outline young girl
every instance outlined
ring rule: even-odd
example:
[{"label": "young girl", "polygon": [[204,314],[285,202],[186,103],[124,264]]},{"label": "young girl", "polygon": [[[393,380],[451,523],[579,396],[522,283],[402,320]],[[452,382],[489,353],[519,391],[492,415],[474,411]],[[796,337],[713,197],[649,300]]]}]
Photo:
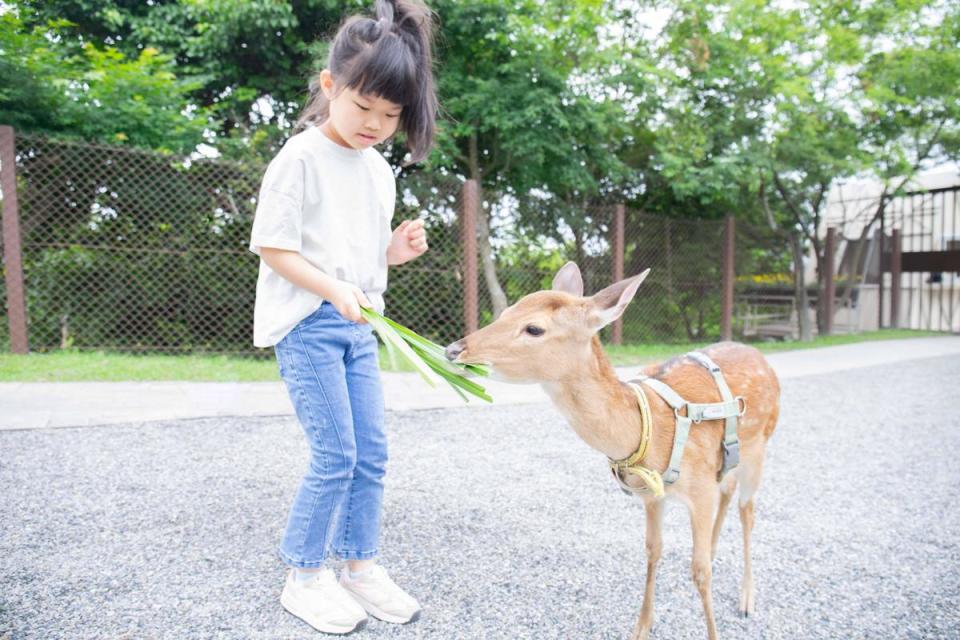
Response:
[{"label": "young girl", "polygon": [[[376,564],[385,466],[387,454],[376,339],[360,314],[360,306],[383,311],[388,265],[403,264],[428,250],[423,221],[405,221],[390,233],[395,197],[394,173],[374,146],[403,131],[414,163],[424,158],[432,146],[437,105],[431,66],[431,13],[424,5],[408,0],[376,0],[376,19],[353,16],[342,25],[332,44],[326,68],[311,83],[312,95],[297,124],[304,130],[290,138],[266,169],[249,246],[261,258],[254,318],[254,344],[259,347],[274,346],[281,374],[310,447],[311,463],[294,500],[278,552],[289,569],[280,602],[291,613],[326,633],[349,633],[366,623],[367,613],[385,621],[403,624],[417,619],[421,607]],[[328,563],[333,557],[346,561],[338,581]]]}]

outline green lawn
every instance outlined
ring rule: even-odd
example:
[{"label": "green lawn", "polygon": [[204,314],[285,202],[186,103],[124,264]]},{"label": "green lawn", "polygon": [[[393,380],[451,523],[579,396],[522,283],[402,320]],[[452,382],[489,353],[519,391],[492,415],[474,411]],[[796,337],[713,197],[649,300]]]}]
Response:
[{"label": "green lawn", "polygon": [[[219,381],[223,382],[276,381],[279,377],[274,359],[231,356],[132,355],[100,352],[83,352],[71,350],[23,355],[0,353],[0,382],[83,381]],[[758,348],[767,353],[869,341],[941,335],[937,333],[905,330],[884,330],[870,333],[819,338],[810,343],[788,342],[770,342],[757,344]],[[667,358],[705,345],[701,344],[659,344],[616,346],[606,345],[606,350],[614,364],[619,366],[649,363]],[[384,370],[390,370],[390,362],[381,346],[381,363]]]},{"label": "green lawn", "polygon": [[[872,341],[948,335],[940,332],[894,329],[885,329],[861,334],[818,337],[806,344],[794,340],[750,343],[765,353],[772,353],[802,349],[808,349]],[[613,363],[618,366],[626,366],[636,364],[645,364],[665,359],[695,349],[705,346],[712,343],[630,345],[618,346],[605,345],[605,349]]]}]

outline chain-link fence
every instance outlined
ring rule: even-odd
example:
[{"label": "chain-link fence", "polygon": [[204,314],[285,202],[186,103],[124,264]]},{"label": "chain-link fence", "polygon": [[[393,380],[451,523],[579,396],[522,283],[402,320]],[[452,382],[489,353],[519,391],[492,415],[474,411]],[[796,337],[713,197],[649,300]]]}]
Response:
[{"label": "chain-link fence", "polygon": [[737,274],[735,288],[734,331],[740,339],[759,339],[791,336],[797,332],[797,314],[794,296],[794,281],[792,271],[792,259],[787,238],[780,232],[765,226],[751,225],[738,221],[736,228],[735,270]]},{"label": "chain-link fence", "polygon": [[[720,336],[722,244],[724,221],[672,219],[645,214],[637,210],[625,208],[623,277],[635,276],[648,268],[652,270],[623,317],[623,343],[703,341]],[[576,231],[568,230],[567,242],[531,247],[522,240],[510,239],[507,231],[501,239],[509,248],[498,253],[497,274],[511,303],[526,293],[549,287],[556,270],[568,260],[576,261],[583,276],[585,294],[591,295],[616,281],[614,254],[616,204],[589,204],[573,217],[581,224]],[[491,300],[481,277],[481,325],[490,319]],[[601,335],[601,340],[610,341],[613,327],[608,327]]]},{"label": "chain-link fence", "polygon": [[40,350],[67,347],[136,351],[228,351],[245,349],[249,341],[257,263],[245,250],[261,175],[260,169],[221,161],[193,160],[133,149],[18,135],[17,140],[17,173],[24,274],[31,349]]},{"label": "chain-link fence", "polygon": [[[252,353],[252,322],[258,260],[247,248],[263,166],[207,159],[187,159],[140,150],[20,135],[16,139],[17,183],[30,348],[35,351],[69,348],[126,351]],[[706,341],[720,336],[723,221],[667,219],[625,209],[624,277],[653,269],[622,321],[624,343]],[[548,211],[548,229],[518,223],[522,217],[509,198],[484,193],[481,202],[493,250],[490,258],[479,257],[478,295],[480,327],[492,320],[497,308],[486,275],[492,272],[508,304],[533,291],[549,287],[555,271],[568,260],[577,261],[589,295],[614,282],[616,271],[613,257],[615,205],[591,204]],[[434,171],[406,176],[399,181],[395,222],[416,217],[425,219],[431,250],[416,260],[391,269],[386,299],[388,315],[443,345],[465,334],[462,178]],[[737,273],[763,273],[765,260],[781,270],[779,243],[738,225]],[[7,317],[0,318],[0,338],[6,342]]]},{"label": "chain-link fence", "polygon": [[447,344],[463,335],[464,327],[463,265],[461,215],[461,181],[453,176],[414,176],[398,182],[397,189],[398,194],[394,219],[395,226],[405,219],[423,218],[430,249],[417,259],[389,269],[388,286],[385,296],[386,315],[404,325],[441,344]]},{"label": "chain-link fence", "polygon": [[[484,193],[482,204],[491,223],[492,266],[507,303],[512,304],[525,295],[543,289],[549,289],[556,272],[568,261],[576,262],[583,278],[585,295],[590,295],[614,282],[612,249],[615,205],[595,204],[557,206],[551,209],[552,223],[555,228],[552,233],[526,231],[523,225],[518,224],[518,212],[509,205],[509,198],[497,198],[495,194]],[[483,326],[494,319],[496,307],[486,274],[489,270],[481,250],[479,286],[479,325]]]},{"label": "chain-link fence", "polygon": [[651,272],[624,318],[624,342],[669,342],[706,341],[720,336],[722,276],[723,221],[670,219],[632,212],[627,218],[627,273],[636,273],[645,268],[651,268]]}]

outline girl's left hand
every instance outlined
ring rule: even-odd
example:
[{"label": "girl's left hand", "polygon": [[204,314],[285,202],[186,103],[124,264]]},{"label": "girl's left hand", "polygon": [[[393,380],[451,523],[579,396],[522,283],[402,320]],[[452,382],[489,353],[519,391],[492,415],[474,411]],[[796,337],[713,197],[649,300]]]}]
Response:
[{"label": "girl's left hand", "polygon": [[388,249],[388,263],[393,264],[400,264],[418,257],[427,251],[428,247],[423,219],[405,220],[394,230]]}]

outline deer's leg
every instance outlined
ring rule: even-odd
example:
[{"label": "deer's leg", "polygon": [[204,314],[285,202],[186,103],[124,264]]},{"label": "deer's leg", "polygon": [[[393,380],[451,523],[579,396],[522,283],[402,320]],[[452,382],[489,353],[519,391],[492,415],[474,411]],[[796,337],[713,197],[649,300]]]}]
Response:
[{"label": "deer's leg", "polygon": [[721,485],[720,501],[713,528],[711,548],[711,559],[715,559],[717,550],[719,537],[724,521],[728,507],[737,486],[737,482],[735,472],[731,472]]},{"label": "deer's leg", "polygon": [[690,505],[691,525],[693,536],[693,546],[692,575],[694,583],[701,597],[703,605],[709,640],[716,640],[717,633],[713,610],[711,585],[712,581],[712,528],[717,499],[717,491],[703,487],[702,491],[698,493]]},{"label": "deer's leg", "polygon": [[647,570],[644,597],[641,612],[632,635],[632,640],[646,640],[649,636],[654,620],[654,604],[656,573],[657,566],[662,553],[662,525],[664,505],[662,500],[651,499],[645,502],[646,525],[645,542],[647,558]]},{"label": "deer's leg", "polygon": [[754,613],[755,607],[755,590],[752,573],[750,545],[751,534],[754,523],[754,501],[752,497],[746,504],[740,506],[740,516],[742,527],[743,538],[744,572],[741,590],[739,610],[741,615],[746,617]]},{"label": "deer's leg", "polygon": [[752,572],[751,551],[751,536],[754,523],[754,513],[755,497],[760,485],[763,466],[762,449],[760,455],[753,457],[760,462],[750,465],[743,465],[741,469],[739,502],[743,539],[744,571],[739,606],[739,613],[745,617],[755,613],[755,590]]}]

